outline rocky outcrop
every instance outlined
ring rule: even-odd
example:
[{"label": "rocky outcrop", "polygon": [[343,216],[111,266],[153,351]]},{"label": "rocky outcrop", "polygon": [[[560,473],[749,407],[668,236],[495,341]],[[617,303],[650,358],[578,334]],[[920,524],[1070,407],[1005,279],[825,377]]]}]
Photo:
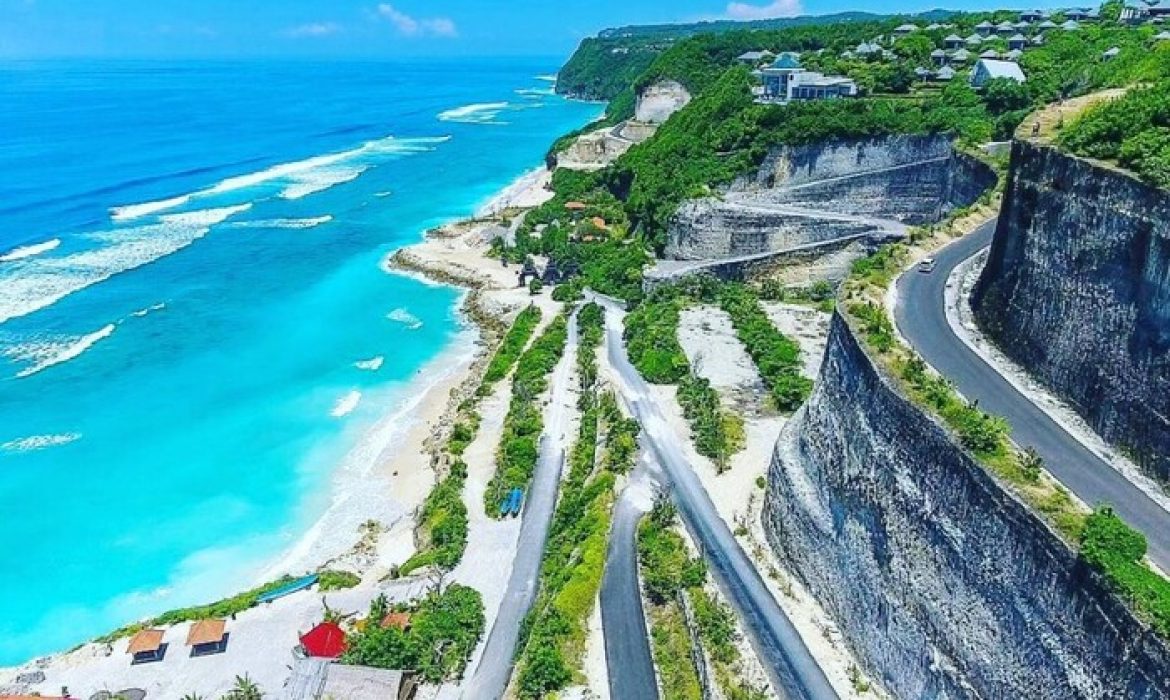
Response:
[{"label": "rocky outcrop", "polygon": [[634,121],[646,124],[661,124],[666,122],[669,117],[687,105],[692,99],[690,94],[685,87],[676,81],[664,80],[650,85],[642,89],[638,94],[636,104]]},{"label": "rocky outcrop", "polygon": [[996,182],[994,172],[980,161],[955,151],[949,139],[941,136],[898,136],[873,139],[842,141],[775,149],[753,176],[739,179],[722,196],[689,201],[680,206],[669,228],[665,256],[672,259],[697,260],[756,254],[867,232],[882,236],[903,235],[907,226],[939,221],[956,207],[968,205]]},{"label": "rocky outcrop", "polygon": [[1170,699],[1170,650],[1111,593],[1098,575],[1031,511],[974,461],[944,429],[903,397],[867,355],[844,320],[835,315],[820,379],[809,401],[787,425],[777,445],[769,473],[763,522],[772,547],[833,617],[865,668],[899,698]]},{"label": "rocky outcrop", "polygon": [[1148,186],[1130,175],[1065,154],[1050,146],[1017,141],[1013,147],[1011,172],[991,253],[971,300],[977,321],[1005,353],[1070,403],[1104,439],[1122,446],[1151,477],[1170,484],[1170,193]]}]

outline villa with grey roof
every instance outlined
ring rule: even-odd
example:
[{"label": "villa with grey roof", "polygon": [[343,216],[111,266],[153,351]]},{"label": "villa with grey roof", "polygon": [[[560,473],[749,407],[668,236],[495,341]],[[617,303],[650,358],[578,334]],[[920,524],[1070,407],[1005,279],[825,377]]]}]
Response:
[{"label": "villa with grey roof", "polygon": [[763,93],[759,101],[774,103],[786,103],[791,101],[832,99],[857,96],[858,92],[857,84],[851,79],[841,76],[830,76],[804,69],[796,55],[791,53],[784,53],[779,56],[773,64],[761,70],[760,75],[763,85]]}]

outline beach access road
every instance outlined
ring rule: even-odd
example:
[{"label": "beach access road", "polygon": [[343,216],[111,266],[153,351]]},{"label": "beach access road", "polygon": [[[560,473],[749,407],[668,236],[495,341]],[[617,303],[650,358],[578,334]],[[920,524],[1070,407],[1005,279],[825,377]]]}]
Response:
[{"label": "beach access road", "polygon": [[628,359],[622,335],[624,310],[620,304],[601,295],[589,295],[605,307],[607,358],[617,378],[618,387],[642,426],[644,444],[662,467],[671,485],[671,491],[685,523],[700,547],[714,577],[738,613],[777,692],[790,700],[830,700],[838,697],[821,668],[716,509],[696,474],[678,446],[687,439],[672,429],[643,379]]},{"label": "beach access road", "polygon": [[504,696],[513,668],[521,624],[534,602],[538,588],[540,568],[556,502],[567,449],[567,437],[570,417],[575,408],[572,396],[572,368],[576,360],[578,338],[576,312],[570,316],[565,353],[554,370],[548,403],[544,411],[544,430],[540,442],[537,466],[525,499],[516,557],[498,613],[477,667],[460,695],[467,700],[497,700]]},{"label": "beach access road", "polygon": [[657,682],[643,609],[637,562],[636,535],[640,520],[653,505],[655,487],[646,468],[647,455],[643,454],[639,464],[617,502],[610,534],[600,596],[601,615],[610,693],[612,698],[624,700],[659,700]]},{"label": "beach access road", "polygon": [[927,275],[912,268],[897,281],[898,301],[895,314],[898,330],[930,366],[953,382],[960,393],[969,400],[977,400],[983,410],[1006,419],[1011,427],[1012,438],[1019,446],[1032,446],[1043,459],[1047,470],[1060,482],[1090,506],[1109,503],[1121,517],[1144,534],[1148,541],[1148,555],[1163,571],[1170,571],[1170,514],[1105,460],[1087,447],[967,345],[952,326],[946,310],[946,290],[955,268],[990,246],[998,220],[994,219],[935,253],[935,269]]}]

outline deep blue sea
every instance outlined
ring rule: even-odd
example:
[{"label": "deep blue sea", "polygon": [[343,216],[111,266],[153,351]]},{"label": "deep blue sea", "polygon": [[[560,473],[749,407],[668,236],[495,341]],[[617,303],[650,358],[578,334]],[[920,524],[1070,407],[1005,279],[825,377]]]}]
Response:
[{"label": "deep blue sea", "polygon": [[383,261],[395,248],[418,240],[427,227],[473,212],[494,193],[539,163],[551,139],[598,116],[601,107],[555,98],[549,78],[559,63],[551,58],[359,63],[207,63],[59,62],[0,64],[0,666],[70,646],[143,616],[220,597],[248,584],[302,536],[322,513],[335,468],[416,383],[418,371],[441,354],[459,333],[458,292],[386,272]]}]

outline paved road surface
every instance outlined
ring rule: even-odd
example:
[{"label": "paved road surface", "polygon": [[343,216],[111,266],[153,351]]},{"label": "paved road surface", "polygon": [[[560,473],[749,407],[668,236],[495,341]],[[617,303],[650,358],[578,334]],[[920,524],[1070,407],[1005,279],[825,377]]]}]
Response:
[{"label": "paved road surface", "polygon": [[657,683],[643,610],[636,558],[636,533],[638,524],[645,511],[636,493],[638,473],[623,492],[617,503],[610,535],[600,595],[601,612],[610,694],[616,700],[658,700]]},{"label": "paved road surface", "polygon": [[622,308],[601,296],[596,299],[606,307],[606,341],[609,362],[620,377],[621,390],[642,425],[647,445],[670,479],[681,514],[702,549],[712,572],[741,617],[777,690],[789,700],[829,700],[838,697],[796,630],[778,605],[759,574],[719,515],[705,490],[678,445],[684,438],[675,433],[666,421],[644,381],[629,362],[622,339]]},{"label": "paved road surface", "polygon": [[946,316],[944,295],[947,281],[955,267],[990,245],[996,224],[992,221],[937,253],[935,270],[928,275],[913,270],[899,279],[896,318],[899,330],[930,365],[954,382],[961,393],[969,399],[977,399],[982,408],[1007,419],[1011,426],[1013,438],[1020,446],[1033,446],[1043,458],[1049,471],[1081,499],[1091,505],[1108,503],[1130,524],[1144,533],[1149,541],[1149,556],[1164,570],[1170,571],[1170,514],[1095,453],[1079,442],[1013,386],[957,337]]},{"label": "paved road surface", "polygon": [[555,369],[551,384],[551,400],[544,412],[545,425],[539,448],[538,464],[525,502],[517,552],[498,615],[490,633],[478,666],[463,691],[462,697],[468,700],[498,700],[505,692],[512,670],[521,623],[534,602],[537,591],[539,571],[557,497],[566,450],[564,437],[568,428],[568,418],[574,404],[570,397],[572,364],[576,362],[577,326],[575,313],[570,320],[564,356]]}]

